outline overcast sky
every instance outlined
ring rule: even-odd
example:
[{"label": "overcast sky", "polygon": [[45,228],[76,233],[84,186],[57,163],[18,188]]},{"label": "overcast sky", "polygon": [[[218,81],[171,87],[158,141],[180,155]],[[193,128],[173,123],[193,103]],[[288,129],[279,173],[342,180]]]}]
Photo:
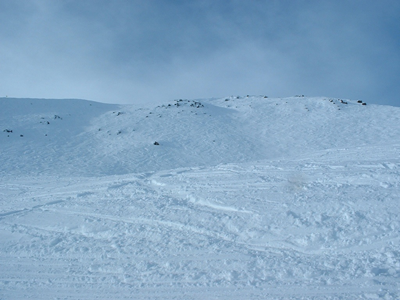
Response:
[{"label": "overcast sky", "polygon": [[296,95],[337,97],[400,106],[400,1],[396,0],[263,0],[25,0],[0,0],[0,97],[63,98],[79,98],[111,103],[163,103],[180,98],[194,99],[240,95],[266,95],[270,97],[283,97]]}]

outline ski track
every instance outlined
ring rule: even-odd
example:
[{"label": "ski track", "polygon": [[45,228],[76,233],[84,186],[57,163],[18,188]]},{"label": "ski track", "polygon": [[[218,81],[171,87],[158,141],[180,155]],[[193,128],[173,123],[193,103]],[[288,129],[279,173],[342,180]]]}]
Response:
[{"label": "ski track", "polygon": [[[78,132],[79,143],[71,140],[71,156],[56,158],[60,145],[53,141],[45,152],[50,158],[38,157],[26,173],[22,163],[15,168],[4,167],[0,190],[0,299],[400,299],[400,156],[400,146],[397,128],[387,129],[385,137],[373,144],[370,139],[384,131],[371,127],[371,138],[359,127],[349,128],[341,123],[343,116],[330,120],[346,133],[355,132],[346,139],[358,139],[357,134],[365,134],[363,144],[321,140],[303,150],[303,141],[297,141],[297,146],[281,155],[276,154],[283,149],[267,150],[268,158],[253,143],[249,130],[266,118],[276,120],[277,133],[271,136],[273,141],[288,128],[296,129],[296,123],[284,125],[281,116],[296,117],[314,111],[310,117],[338,140],[337,130],[323,119],[338,111],[339,100],[315,102],[306,99],[290,111],[286,99],[269,100],[263,114],[256,114],[265,100],[255,99],[250,106],[248,100],[229,97],[205,104],[204,108],[189,106],[195,102],[183,101],[176,107],[165,106],[154,109],[126,109],[122,106],[97,106],[91,123],[74,116],[63,115],[65,122],[79,122],[70,132]],[[88,160],[81,165],[82,170],[76,173],[74,160],[83,146]],[[118,148],[123,140],[139,154],[135,161],[122,164],[132,150]],[[55,107],[46,114],[35,113],[34,118],[50,118],[58,113]],[[180,128],[194,119],[194,131],[187,134]],[[24,145],[26,155],[38,155],[33,145]],[[172,117],[174,121],[159,124],[148,119]],[[228,155],[243,137],[243,150]],[[153,146],[157,131],[163,131],[160,137],[161,147]],[[353,114],[358,107],[341,105],[341,109]],[[296,134],[288,134],[286,144],[294,143]],[[314,133],[313,128],[305,121],[303,131]],[[108,157],[94,166],[100,152]],[[230,122],[233,127],[224,133],[223,122]],[[29,114],[23,114],[23,122],[30,124]],[[233,125],[233,121],[243,120],[244,126]],[[43,124],[36,125],[38,132],[44,133]],[[182,162],[173,156],[182,151]],[[178,134],[177,143],[167,142]],[[146,133],[143,129],[153,123],[153,127]],[[365,109],[360,120],[370,115]],[[115,166],[109,170],[111,160],[116,160]],[[123,139],[128,130],[135,133]],[[380,114],[384,116],[388,113],[383,107]],[[89,103],[76,102],[85,108]],[[396,114],[387,117],[398,121]],[[374,118],[369,124],[380,124]],[[274,144],[268,140],[263,147]],[[14,158],[4,166],[18,161]],[[198,141],[189,142],[201,135]]]},{"label": "ski track", "polygon": [[[399,292],[400,263],[398,205],[394,200],[398,197],[398,162],[392,161],[391,169],[376,161],[350,162],[344,164],[339,161],[320,162],[313,159],[294,162],[267,161],[263,163],[230,164],[207,168],[193,168],[101,178],[89,182],[85,179],[43,181],[31,179],[30,183],[21,185],[22,192],[13,196],[13,205],[30,203],[29,197],[40,199],[41,203],[13,211],[2,212],[0,216],[1,248],[1,290],[4,298],[34,298],[40,295],[38,290],[47,290],[61,298],[102,298],[173,299],[228,298],[234,287],[236,298],[261,299],[307,298],[342,299],[377,297],[396,298]],[[10,185],[17,189],[18,183],[5,182],[0,187],[1,195],[7,195]],[[385,187],[377,179],[387,178]],[[184,289],[184,294],[177,293],[177,289]],[[71,294],[72,286],[77,291]],[[386,203],[385,208],[377,208]]]}]

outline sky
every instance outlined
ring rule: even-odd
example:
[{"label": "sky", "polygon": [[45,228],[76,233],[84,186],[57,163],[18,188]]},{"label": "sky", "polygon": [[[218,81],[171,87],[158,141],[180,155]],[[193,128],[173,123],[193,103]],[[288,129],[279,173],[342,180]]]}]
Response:
[{"label": "sky", "polygon": [[394,0],[152,0],[0,0],[0,97],[59,98],[77,98],[109,103],[153,104],[165,103],[174,99],[195,99],[232,96],[263,95],[270,97],[287,97],[296,95],[333,97],[345,99],[361,100],[370,103],[400,106],[400,1]]}]

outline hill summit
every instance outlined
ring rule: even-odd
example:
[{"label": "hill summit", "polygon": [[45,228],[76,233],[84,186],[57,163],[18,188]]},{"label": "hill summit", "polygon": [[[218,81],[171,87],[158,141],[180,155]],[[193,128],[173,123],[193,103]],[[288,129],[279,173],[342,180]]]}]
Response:
[{"label": "hill summit", "polygon": [[82,100],[18,99],[0,98],[0,140],[3,154],[0,160],[3,174],[54,174],[94,176],[133,173],[194,166],[208,166],[224,163],[283,158],[296,156],[301,157],[310,152],[329,149],[358,147],[365,145],[392,143],[397,131],[393,125],[400,117],[400,109],[388,106],[368,105],[354,101],[322,97],[318,98],[295,97],[289,98],[267,98],[263,96],[247,96],[216,99],[188,100],[180,99],[152,108],[141,108],[134,105],[121,105],[105,104]]}]

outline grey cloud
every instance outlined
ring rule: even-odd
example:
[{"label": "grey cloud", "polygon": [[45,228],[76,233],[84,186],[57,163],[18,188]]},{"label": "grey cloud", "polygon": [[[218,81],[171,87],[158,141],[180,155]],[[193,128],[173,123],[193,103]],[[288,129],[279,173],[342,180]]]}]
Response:
[{"label": "grey cloud", "polygon": [[155,0],[143,1],[113,0],[60,1],[40,0],[16,2],[0,0],[0,14],[2,18],[0,54],[3,60],[0,69],[2,83],[0,93],[28,97],[84,98],[109,102],[142,102],[184,97],[191,98],[222,96],[234,94],[267,94],[273,96],[289,96],[294,94],[321,95],[363,99],[368,101],[400,105],[397,101],[400,58],[398,30],[400,26],[397,20],[400,6],[396,1],[289,1],[177,1]]}]

